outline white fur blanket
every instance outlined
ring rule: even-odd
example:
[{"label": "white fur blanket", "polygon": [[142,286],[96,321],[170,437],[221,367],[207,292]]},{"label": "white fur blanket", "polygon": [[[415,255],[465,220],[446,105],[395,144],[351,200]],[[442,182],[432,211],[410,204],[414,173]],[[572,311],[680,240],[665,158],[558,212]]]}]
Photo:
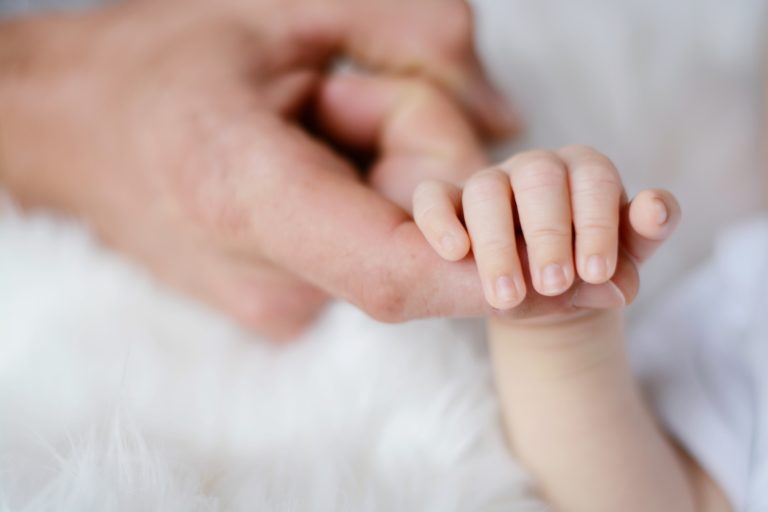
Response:
[{"label": "white fur blanket", "polygon": [[[98,248],[79,227],[43,217],[26,218],[7,212],[0,214],[0,511],[145,511],[522,511],[543,509],[530,499],[526,479],[507,453],[501,435],[478,325],[468,322],[425,321],[399,326],[378,325],[345,305],[336,305],[301,343],[278,347],[261,343],[222,318],[155,285],[139,270]],[[624,170],[631,191],[650,184],[671,187],[681,198],[688,218],[675,242],[649,270],[645,300],[705,252],[717,227],[759,207],[758,155],[763,11],[762,1],[720,2],[716,0],[598,0],[574,3],[563,0],[478,0],[479,41],[494,78],[516,99],[529,121],[529,133],[518,147],[584,142],[605,150]]]},{"label": "white fur blanket", "polygon": [[0,500],[10,510],[178,511],[251,510],[302,511],[481,511],[541,509],[524,499],[524,479],[503,444],[483,352],[482,333],[477,322],[419,322],[398,326],[379,325],[345,304],[333,307],[312,332],[299,342],[278,347],[254,339],[225,320],[156,286],[130,265],[99,250],[81,229],[45,219],[7,216],[0,223],[2,301],[0,305]]}]

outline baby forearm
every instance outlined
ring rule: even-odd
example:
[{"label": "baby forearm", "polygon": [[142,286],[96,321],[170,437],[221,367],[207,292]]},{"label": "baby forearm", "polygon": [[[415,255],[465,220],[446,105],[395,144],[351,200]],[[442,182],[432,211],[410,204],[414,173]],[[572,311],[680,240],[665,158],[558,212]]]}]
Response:
[{"label": "baby forearm", "polygon": [[495,375],[509,438],[513,449],[539,483],[542,491],[558,510],[569,512],[695,511],[694,497],[682,465],[647,413],[632,379],[624,353],[621,314],[613,312],[599,312],[564,321],[555,325],[513,325],[497,319],[488,323]]}]

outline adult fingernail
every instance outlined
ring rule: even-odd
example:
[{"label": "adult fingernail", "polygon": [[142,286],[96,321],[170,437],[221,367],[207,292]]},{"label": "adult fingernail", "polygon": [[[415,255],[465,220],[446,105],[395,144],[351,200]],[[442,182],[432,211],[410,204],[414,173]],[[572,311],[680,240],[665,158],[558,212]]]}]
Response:
[{"label": "adult fingernail", "polygon": [[608,266],[607,261],[604,257],[597,255],[592,255],[587,259],[586,268],[587,277],[591,280],[599,282],[608,278]]},{"label": "adult fingernail", "polygon": [[653,201],[656,217],[656,221],[659,225],[663,225],[667,222],[669,215],[668,210],[666,206],[663,201],[657,198],[658,199],[653,199]]},{"label": "adult fingernail", "polygon": [[541,279],[543,291],[550,294],[556,294],[564,291],[567,286],[567,279],[563,267],[558,264],[549,264],[542,269],[541,274]]},{"label": "adult fingernail", "polygon": [[572,305],[579,308],[600,309],[613,309],[622,307],[626,305],[626,301],[623,294],[613,282],[609,281],[608,282],[596,285],[587,283],[581,283],[576,290],[572,298]]},{"label": "adult fingernail", "polygon": [[519,286],[514,279],[508,276],[501,276],[496,279],[495,286],[495,291],[496,297],[502,304],[512,304],[518,301],[521,293]]}]

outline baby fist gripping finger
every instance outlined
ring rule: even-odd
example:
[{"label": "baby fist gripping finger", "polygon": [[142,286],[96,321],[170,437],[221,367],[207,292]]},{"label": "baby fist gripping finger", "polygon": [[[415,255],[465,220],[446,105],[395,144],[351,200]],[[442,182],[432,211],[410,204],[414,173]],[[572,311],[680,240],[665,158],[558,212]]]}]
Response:
[{"label": "baby fist gripping finger", "polygon": [[[445,260],[458,260],[467,255],[470,241],[487,302],[511,320],[566,314],[583,309],[616,309],[633,301],[639,289],[638,265],[647,259],[673,231],[680,217],[680,208],[671,193],[658,190],[642,191],[630,204],[626,202],[618,172],[607,158],[593,149],[582,146],[570,146],[554,152],[537,151],[523,153],[496,167],[477,173],[465,184],[463,194],[455,185],[429,181],[418,188],[414,198],[414,210],[417,223],[429,242]],[[540,288],[547,263],[558,262],[570,268],[574,259],[580,268],[577,277],[571,271],[570,284],[558,293]],[[589,259],[596,255],[603,259],[602,276],[590,270]],[[515,231],[516,204],[523,236]],[[462,211],[466,228],[460,223]]]}]

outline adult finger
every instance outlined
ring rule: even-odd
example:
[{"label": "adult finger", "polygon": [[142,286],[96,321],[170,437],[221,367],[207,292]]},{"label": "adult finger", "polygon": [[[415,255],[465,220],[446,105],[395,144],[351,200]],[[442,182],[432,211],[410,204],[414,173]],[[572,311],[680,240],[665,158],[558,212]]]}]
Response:
[{"label": "adult finger", "polygon": [[[224,11],[227,15],[256,28],[260,36],[274,39],[274,46],[279,48],[270,67],[311,65],[319,68],[328,64],[334,57],[346,57],[359,67],[388,74],[426,77],[444,89],[464,109],[484,135],[493,138],[506,138],[518,132],[522,124],[518,114],[492,84],[484,72],[474,47],[474,22],[472,10],[466,0],[296,0],[289,2],[255,2],[248,0],[227,0],[213,3],[197,0],[197,4],[215,13]],[[187,10],[181,8],[180,16]]]},{"label": "adult finger", "polygon": [[[169,259],[150,258],[150,268],[157,277],[190,295],[206,302],[266,338],[277,341],[286,340],[296,336],[311,323],[329,299],[328,295],[304,281],[260,260],[234,260],[226,254],[219,253],[213,244],[205,243],[203,247],[193,245],[176,248],[185,257]],[[144,261],[149,254],[145,252],[141,254],[133,254]],[[155,247],[145,246],[143,251],[156,251]],[[121,249],[119,244],[111,243],[115,248]]]},{"label": "adult finger", "polygon": [[289,340],[302,332],[317,316],[329,300],[328,295],[305,281],[284,271],[268,265],[232,261],[226,258],[217,258],[212,264],[212,272],[201,281],[206,299],[241,323],[272,340],[279,341]]},{"label": "adult finger", "polygon": [[232,257],[246,262],[264,259],[317,286],[330,294],[350,301],[380,320],[395,321],[424,316],[458,316],[477,315],[483,311],[484,303],[474,261],[447,262],[434,252],[406,212],[361,182],[354,171],[343,161],[300,129],[289,124],[268,120],[269,126],[258,125],[241,133],[224,135],[235,152],[228,164],[241,168],[236,178],[225,181],[233,188],[216,200],[216,192],[207,188],[205,198],[207,210],[217,201],[228,216],[221,222],[238,227],[236,231],[230,230],[223,244]]},{"label": "adult finger", "polygon": [[405,0],[382,2],[378,0],[353,0],[333,3],[338,9],[345,37],[343,43],[348,54],[361,65],[377,70],[427,76],[449,92],[474,119],[485,135],[495,138],[507,137],[519,131],[521,124],[519,116],[490,82],[477,57],[474,45],[474,22],[472,10],[465,0],[424,0],[416,2]]},{"label": "adult finger", "polygon": [[376,151],[376,158],[369,175],[369,182],[373,187],[405,209],[410,210],[412,193],[418,183],[426,179],[431,179],[459,183],[485,165],[485,156],[481,144],[465,116],[442,91],[421,79],[342,74],[329,77],[319,88],[316,105],[317,121],[323,132],[338,142],[359,150]]},{"label": "adult finger", "polygon": [[483,70],[474,48],[474,21],[471,8],[464,0],[396,0],[384,2],[377,0],[306,0],[284,6],[281,18],[295,25],[311,26],[309,40],[316,40],[318,33],[325,47],[338,50],[358,66],[369,70],[406,75],[427,77],[443,88],[461,105],[485,135],[494,138],[507,137],[519,131],[521,124],[520,117],[501,94],[491,84]]}]

